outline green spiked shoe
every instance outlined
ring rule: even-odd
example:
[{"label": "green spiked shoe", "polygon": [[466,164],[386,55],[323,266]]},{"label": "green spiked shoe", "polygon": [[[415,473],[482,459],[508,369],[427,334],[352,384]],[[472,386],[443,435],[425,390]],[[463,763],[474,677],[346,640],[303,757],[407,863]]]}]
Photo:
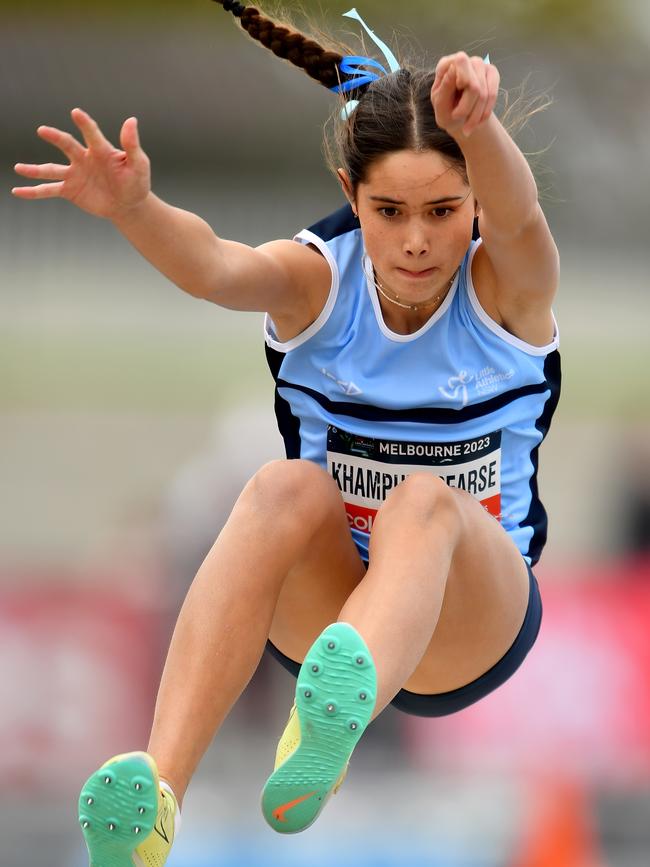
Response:
[{"label": "green spiked shoe", "polygon": [[298,833],[313,823],[329,798],[342,784],[351,754],[371,719],[376,699],[376,673],[370,652],[359,633],[348,623],[335,623],[326,628],[309,650],[298,676],[295,705],[278,747],[275,769],[265,785],[262,795],[262,810],[267,823],[279,833]]},{"label": "green spiked shoe", "polygon": [[101,766],[84,784],[79,799],[79,820],[86,842],[92,867],[162,867],[167,859],[174,839],[175,827],[180,820],[176,800],[170,792],[160,787],[157,768],[153,758],[144,752],[134,752],[114,757]]}]

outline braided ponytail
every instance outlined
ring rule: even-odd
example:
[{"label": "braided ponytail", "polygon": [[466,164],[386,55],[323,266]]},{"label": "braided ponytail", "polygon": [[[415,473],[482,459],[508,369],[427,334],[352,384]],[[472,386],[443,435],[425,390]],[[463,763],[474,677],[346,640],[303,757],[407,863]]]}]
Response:
[{"label": "braided ponytail", "polygon": [[246,30],[250,37],[269,49],[277,56],[304,70],[307,74],[328,89],[335,87],[341,83],[339,67],[344,58],[342,54],[327,50],[313,40],[296,30],[278,24],[263,15],[256,7],[244,5],[236,0],[214,0],[239,19],[242,28]]},{"label": "braided ponytail", "polygon": [[236,0],[223,0],[222,4],[225,11],[231,11],[235,17],[241,17],[241,16],[245,9],[244,5]]}]

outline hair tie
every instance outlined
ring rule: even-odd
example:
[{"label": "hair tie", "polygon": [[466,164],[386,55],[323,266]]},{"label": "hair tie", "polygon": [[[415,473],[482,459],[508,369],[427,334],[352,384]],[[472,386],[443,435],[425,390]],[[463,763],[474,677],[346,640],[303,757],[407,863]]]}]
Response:
[{"label": "hair tie", "polygon": [[[246,8],[241,2],[237,2],[237,0],[224,0],[221,4],[226,12],[231,12],[236,17],[241,17]],[[215,0],[215,2],[219,2],[219,0]]]}]

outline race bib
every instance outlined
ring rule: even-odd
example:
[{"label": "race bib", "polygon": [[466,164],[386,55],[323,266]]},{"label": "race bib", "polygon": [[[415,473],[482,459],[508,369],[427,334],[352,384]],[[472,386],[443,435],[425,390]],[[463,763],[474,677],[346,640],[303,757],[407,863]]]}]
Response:
[{"label": "race bib", "polygon": [[363,532],[370,533],[376,513],[390,491],[414,472],[428,472],[442,479],[447,485],[465,490],[476,498],[497,519],[501,514],[500,470],[501,466],[501,430],[477,438],[455,442],[429,443],[384,440],[352,434],[330,425],[327,440],[327,458],[328,470],[336,482],[342,494],[350,526]]}]

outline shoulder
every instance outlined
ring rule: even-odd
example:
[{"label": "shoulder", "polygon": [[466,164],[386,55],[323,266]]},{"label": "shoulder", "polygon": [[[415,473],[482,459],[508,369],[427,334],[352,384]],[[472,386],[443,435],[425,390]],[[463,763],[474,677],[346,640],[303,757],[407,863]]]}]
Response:
[{"label": "shoulder", "polygon": [[508,238],[492,237],[488,231],[482,231],[482,242],[478,246],[472,259],[471,278],[479,302],[490,318],[514,336],[533,346],[544,347],[553,341],[555,325],[551,307],[559,284],[559,253],[540,209],[538,220],[524,229],[515,237]]},{"label": "shoulder", "polygon": [[269,258],[277,267],[284,268],[291,277],[292,283],[296,284],[303,284],[310,281],[320,272],[329,271],[329,266],[324,256],[315,244],[301,242],[297,240],[282,239],[266,242],[256,249]]},{"label": "shoulder", "polygon": [[363,244],[358,224],[348,204],[298,234],[293,241],[281,240],[267,243],[258,248],[266,254],[276,267],[281,268],[291,288],[288,300],[281,309],[269,310],[278,337],[285,342],[297,336],[316,321],[326,305],[331,294],[338,286],[340,272],[345,271],[349,262],[356,259],[360,261]]},{"label": "shoulder", "polygon": [[298,335],[316,320],[326,303],[332,284],[332,270],[330,264],[316,245],[306,244],[291,240],[275,240],[256,248],[267,257],[272,265],[282,272],[284,281],[291,289],[282,305],[268,311],[274,323],[276,332],[281,340],[286,341]]}]

